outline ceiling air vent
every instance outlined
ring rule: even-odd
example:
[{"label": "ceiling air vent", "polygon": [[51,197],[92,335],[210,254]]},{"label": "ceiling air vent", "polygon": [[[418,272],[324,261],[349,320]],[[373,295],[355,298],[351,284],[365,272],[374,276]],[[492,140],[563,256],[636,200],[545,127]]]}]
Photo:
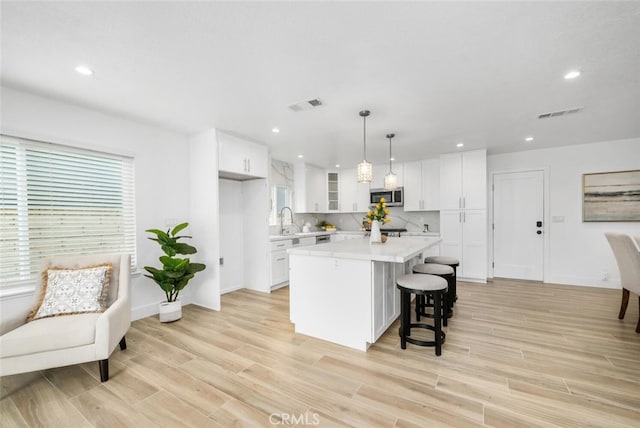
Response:
[{"label": "ceiling air vent", "polygon": [[292,104],[287,107],[294,112],[305,111],[324,105],[320,99],[316,98],[314,99],[308,100]]},{"label": "ceiling air vent", "polygon": [[563,116],[579,112],[585,107],[581,106],[580,107],[576,107],[564,110],[557,111],[540,114],[538,115],[538,119],[543,119]]}]

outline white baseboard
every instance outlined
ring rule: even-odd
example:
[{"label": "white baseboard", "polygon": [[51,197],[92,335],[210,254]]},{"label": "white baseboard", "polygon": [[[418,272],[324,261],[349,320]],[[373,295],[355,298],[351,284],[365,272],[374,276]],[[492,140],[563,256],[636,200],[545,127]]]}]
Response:
[{"label": "white baseboard", "polygon": [[237,285],[239,286],[235,286],[225,289],[221,289],[220,292],[221,295],[224,294],[242,289],[243,288],[245,288],[241,285]]},{"label": "white baseboard", "polygon": [[[132,321],[133,321],[151,316],[157,315],[159,311],[159,302],[154,302],[132,308],[131,313],[131,317]],[[191,303],[191,295],[180,295],[179,298],[183,306]]]},{"label": "white baseboard", "polygon": [[488,280],[484,279],[470,278],[461,277],[457,277],[457,279],[458,281],[467,282],[477,283],[486,284]]},{"label": "white baseboard", "polygon": [[578,277],[562,275],[556,275],[550,277],[548,283],[579,286],[592,287],[604,288],[617,289],[621,288],[620,282],[616,280],[610,280],[606,281],[587,277]]},{"label": "white baseboard", "polygon": [[131,313],[131,317],[132,321],[144,318],[155,315],[157,315],[159,311],[159,306],[158,308],[159,303],[155,302],[157,303],[153,303],[132,308]]}]

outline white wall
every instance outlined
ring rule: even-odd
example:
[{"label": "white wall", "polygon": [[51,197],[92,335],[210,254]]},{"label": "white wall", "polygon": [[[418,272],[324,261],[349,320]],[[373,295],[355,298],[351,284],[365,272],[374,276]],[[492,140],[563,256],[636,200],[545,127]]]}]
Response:
[{"label": "white wall", "polygon": [[[138,266],[157,265],[160,251],[156,243],[147,239],[146,228],[166,228],[168,223],[189,221],[189,149],[187,137],[176,133],[61,102],[2,87],[1,97],[2,109],[2,132],[7,134],[72,145],[135,155],[136,181],[136,217]],[[157,313],[157,304],[164,299],[164,293],[149,279],[138,274],[133,276],[131,285],[132,315],[134,319]],[[32,304],[32,295],[0,301],[2,318]],[[182,298],[184,304],[190,300],[188,286]]]},{"label": "white wall", "polygon": [[[549,176],[548,195],[550,219],[554,217],[564,217],[564,222],[548,222],[545,229],[549,243],[548,264],[545,268],[545,281],[553,283],[596,286],[615,288],[620,286],[619,275],[613,254],[604,236],[604,231],[616,231],[632,234],[640,234],[640,222],[608,222],[604,223],[582,222],[582,174],[601,172],[640,169],[640,139],[632,139],[527,151],[487,156],[489,185],[490,187],[492,172],[547,168]],[[489,272],[492,272],[491,265],[493,242],[489,232]],[[611,279],[605,281],[601,279],[605,270]],[[489,209],[489,226],[493,214]],[[489,201],[490,208],[493,201]]]},{"label": "white wall", "polygon": [[225,201],[220,206],[220,224],[225,225],[220,230],[220,258],[224,258],[224,264],[220,268],[220,288],[222,293],[232,291],[243,287],[244,280],[243,227],[243,215],[240,214],[244,212],[243,203],[243,182],[223,179],[219,179],[219,190],[220,200]]},{"label": "white wall", "polygon": [[193,303],[215,310],[220,310],[220,271],[219,267],[220,245],[218,154],[218,141],[216,129],[211,129],[189,137],[190,149],[190,163],[188,172],[183,171],[190,176],[189,187],[189,204],[191,216],[191,232],[194,238],[193,243],[198,249],[198,260],[206,265],[206,270],[197,275],[190,283]]}]

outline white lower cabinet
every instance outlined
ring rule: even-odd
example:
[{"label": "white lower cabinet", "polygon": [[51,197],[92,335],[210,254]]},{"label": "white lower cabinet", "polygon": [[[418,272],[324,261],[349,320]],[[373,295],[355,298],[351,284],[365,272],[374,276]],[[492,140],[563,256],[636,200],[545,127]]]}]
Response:
[{"label": "white lower cabinet", "polygon": [[292,247],[292,241],[290,238],[285,240],[280,240],[271,242],[271,279],[270,283],[272,288],[289,281],[289,258],[286,250]]},{"label": "white lower cabinet", "polygon": [[396,319],[400,313],[400,294],[396,286],[395,277],[404,274],[404,264],[400,263],[373,262],[374,271],[373,278],[373,311],[372,336],[374,342],[381,336]]},{"label": "white lower cabinet", "polygon": [[278,251],[272,253],[271,258],[271,264],[272,268],[271,277],[271,284],[272,286],[280,284],[284,282],[288,281],[288,273],[289,267],[288,256],[286,251]]},{"label": "white lower cabinet", "polygon": [[441,255],[455,257],[460,261],[460,265],[457,269],[458,278],[482,282],[486,282],[487,276],[487,235],[486,210],[447,210],[440,213]]},{"label": "white lower cabinet", "polygon": [[305,237],[295,238],[273,241],[271,243],[271,280],[270,282],[272,290],[285,285],[289,282],[289,256],[286,250],[293,247],[316,245],[316,237],[314,236]]}]

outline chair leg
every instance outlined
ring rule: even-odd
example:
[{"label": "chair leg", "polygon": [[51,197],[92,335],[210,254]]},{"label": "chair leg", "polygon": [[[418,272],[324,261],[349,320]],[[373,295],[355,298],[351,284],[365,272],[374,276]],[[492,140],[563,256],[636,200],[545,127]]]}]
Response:
[{"label": "chair leg", "polygon": [[618,314],[618,319],[623,319],[625,315],[628,304],[630,294],[629,290],[623,288],[622,291],[622,297],[619,315]]},{"label": "chair leg", "polygon": [[100,360],[98,361],[99,365],[100,376],[101,382],[105,382],[108,381],[109,377],[109,370],[108,359],[103,359],[105,360]]},{"label": "chair leg", "polygon": [[123,337],[119,343],[120,348],[122,351],[127,349],[126,340],[124,335]]}]

